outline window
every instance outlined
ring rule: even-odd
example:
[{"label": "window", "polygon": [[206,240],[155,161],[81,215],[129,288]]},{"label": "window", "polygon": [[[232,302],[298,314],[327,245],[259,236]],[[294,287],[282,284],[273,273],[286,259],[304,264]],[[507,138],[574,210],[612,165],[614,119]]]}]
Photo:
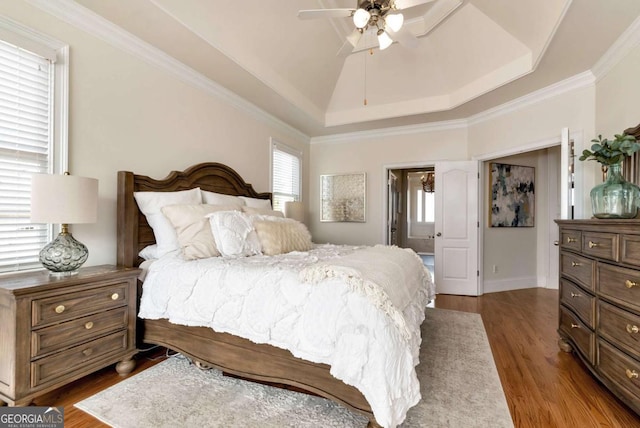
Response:
[{"label": "window", "polygon": [[68,47],[2,17],[0,23],[0,272],[39,268],[39,252],[53,236],[52,225],[34,224],[30,223],[30,183],[32,173],[60,173],[66,165],[67,69]]},{"label": "window", "polygon": [[284,204],[288,201],[297,201],[301,200],[301,173],[302,153],[288,146],[272,140],[272,181],[273,209],[284,212]]}]

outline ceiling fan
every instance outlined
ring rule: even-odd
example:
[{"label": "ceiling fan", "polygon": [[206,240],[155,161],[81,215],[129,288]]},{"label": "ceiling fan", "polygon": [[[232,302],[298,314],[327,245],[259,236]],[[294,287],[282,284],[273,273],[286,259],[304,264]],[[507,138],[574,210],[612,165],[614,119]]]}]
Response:
[{"label": "ceiling fan", "polygon": [[407,31],[402,31],[404,17],[400,10],[429,2],[434,0],[357,0],[356,8],[299,10],[298,15],[300,19],[332,18],[351,17],[355,26],[353,31],[346,39],[353,48],[357,47],[363,34],[368,30],[375,31],[380,50],[384,50],[393,43],[392,35],[399,42],[410,46],[415,45],[415,37]]}]

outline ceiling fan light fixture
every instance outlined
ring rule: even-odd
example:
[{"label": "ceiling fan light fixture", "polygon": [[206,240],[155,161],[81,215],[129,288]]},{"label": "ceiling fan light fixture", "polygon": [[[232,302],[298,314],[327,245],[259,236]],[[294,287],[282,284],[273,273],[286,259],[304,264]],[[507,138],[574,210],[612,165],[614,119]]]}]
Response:
[{"label": "ceiling fan light fixture", "polygon": [[383,50],[389,47],[393,42],[393,41],[390,37],[387,32],[382,29],[378,31],[378,35],[379,49]]},{"label": "ceiling fan light fixture", "polygon": [[403,14],[401,13],[397,13],[399,14],[391,14],[386,16],[385,19],[386,24],[389,29],[394,32],[398,32],[401,28],[403,24],[404,20]]},{"label": "ceiling fan light fixture", "polygon": [[370,12],[364,9],[360,8],[354,12],[353,19],[353,21],[356,27],[360,29],[366,27],[368,23],[371,16]]}]

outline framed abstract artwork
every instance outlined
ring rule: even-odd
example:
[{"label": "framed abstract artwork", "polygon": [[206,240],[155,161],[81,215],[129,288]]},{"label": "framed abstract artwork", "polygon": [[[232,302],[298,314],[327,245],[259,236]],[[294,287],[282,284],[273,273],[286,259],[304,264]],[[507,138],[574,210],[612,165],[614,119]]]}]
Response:
[{"label": "framed abstract artwork", "polygon": [[535,202],[535,167],[513,165],[498,163],[490,163],[490,197],[489,220],[491,227],[534,227]]},{"label": "framed abstract artwork", "polygon": [[342,174],[320,175],[320,182],[321,208],[321,222],[365,222],[365,209],[366,205],[365,201],[366,189],[366,173],[355,173],[351,174]]}]

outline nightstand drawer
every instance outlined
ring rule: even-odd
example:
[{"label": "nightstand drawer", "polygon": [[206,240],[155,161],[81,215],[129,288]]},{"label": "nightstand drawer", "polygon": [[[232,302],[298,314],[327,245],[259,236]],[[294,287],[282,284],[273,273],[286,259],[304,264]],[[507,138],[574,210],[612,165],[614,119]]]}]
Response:
[{"label": "nightstand drawer", "polygon": [[583,232],[582,249],[582,253],[593,256],[614,261],[619,261],[619,235],[614,233],[605,233]]},{"label": "nightstand drawer", "polygon": [[636,403],[640,401],[640,362],[639,362],[616,349],[600,339],[598,345],[599,357],[598,370],[607,378],[616,385],[616,391],[623,394],[629,401]]},{"label": "nightstand drawer", "polygon": [[36,330],[32,332],[32,340],[31,353],[32,357],[37,357],[81,343],[114,331],[125,329],[128,324],[128,307],[123,307],[105,312],[95,314]]},{"label": "nightstand drawer", "polygon": [[640,310],[640,271],[616,266],[603,263],[598,263],[597,273],[598,283],[598,291],[602,297],[609,299],[629,308]]},{"label": "nightstand drawer", "polygon": [[592,330],[587,327],[582,321],[569,310],[562,305],[560,308],[560,316],[559,329],[572,339],[573,343],[577,346],[579,352],[592,364],[594,363],[595,347],[595,335]]},{"label": "nightstand drawer", "polygon": [[51,323],[64,321],[88,314],[121,306],[127,305],[128,301],[127,289],[129,285],[125,282],[120,282],[102,287],[60,295],[48,298],[38,299],[33,300],[32,305],[32,324],[34,327]]},{"label": "nightstand drawer", "polygon": [[560,242],[561,248],[571,249],[573,250],[580,251],[581,247],[582,235],[582,231],[562,229],[561,234],[561,240]]},{"label": "nightstand drawer", "polygon": [[599,311],[598,324],[599,334],[615,345],[636,358],[640,359],[640,316],[635,315],[603,302],[599,302]]},{"label": "nightstand drawer", "polygon": [[560,299],[561,303],[570,308],[575,312],[588,327],[594,328],[595,315],[595,297],[569,281],[565,279],[561,279],[561,290]]},{"label": "nightstand drawer", "polygon": [[561,252],[560,257],[560,261],[561,275],[570,278],[575,282],[582,285],[590,290],[594,290],[593,281],[593,277],[595,262],[587,258],[568,252]]},{"label": "nightstand drawer", "polygon": [[127,348],[127,331],[125,330],[104,337],[83,345],[77,346],[66,351],[55,354],[49,357],[42,358],[31,363],[31,387],[38,387],[50,382],[54,382],[68,373],[77,371],[79,366],[88,368],[94,361],[98,362],[102,358],[109,355],[121,355]]}]

